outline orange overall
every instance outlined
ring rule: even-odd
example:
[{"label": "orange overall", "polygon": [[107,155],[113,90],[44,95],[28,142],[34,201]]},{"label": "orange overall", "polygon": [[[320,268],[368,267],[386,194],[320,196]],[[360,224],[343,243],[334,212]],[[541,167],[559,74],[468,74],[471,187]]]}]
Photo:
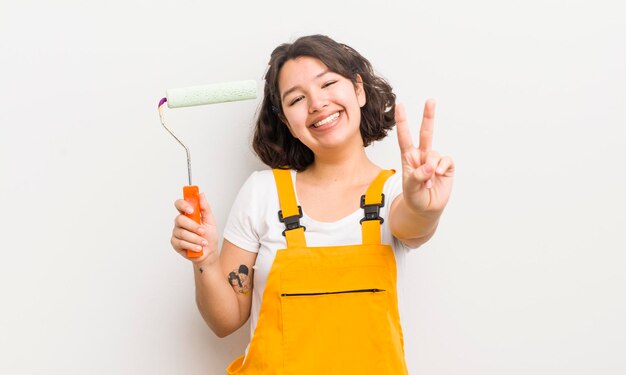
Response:
[{"label": "orange overall", "polygon": [[307,247],[303,227],[298,223],[302,213],[297,203],[289,170],[274,169],[274,176],[276,181],[281,209],[278,217],[285,223],[287,248],[278,250],[267,280],[257,325],[244,363],[244,356],[237,358],[227,369],[228,375],[260,374],[303,375],[361,374],[392,375],[407,374],[397,299],[395,257],[390,245],[381,244],[381,221],[377,211],[385,202],[382,193],[384,183],[395,171],[383,170],[360,200],[366,214],[361,224],[363,244],[343,246]]}]

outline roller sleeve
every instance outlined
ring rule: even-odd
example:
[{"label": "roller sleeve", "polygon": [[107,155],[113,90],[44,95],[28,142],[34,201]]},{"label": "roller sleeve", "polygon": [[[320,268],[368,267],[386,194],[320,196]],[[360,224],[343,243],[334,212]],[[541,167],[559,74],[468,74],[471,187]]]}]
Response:
[{"label": "roller sleeve", "polygon": [[194,106],[252,99],[257,98],[257,83],[253,80],[240,81],[221,83],[181,88],[168,89],[166,93],[168,108],[174,108]]}]

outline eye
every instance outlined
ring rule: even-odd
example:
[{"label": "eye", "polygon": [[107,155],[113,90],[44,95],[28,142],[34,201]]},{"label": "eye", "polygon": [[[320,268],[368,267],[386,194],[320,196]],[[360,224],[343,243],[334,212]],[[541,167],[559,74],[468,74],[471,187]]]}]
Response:
[{"label": "eye", "polygon": [[304,98],[303,96],[298,96],[289,103],[289,106],[291,106],[295,104]]},{"label": "eye", "polygon": [[321,87],[325,88],[332,85],[336,83],[338,81],[330,81],[328,82],[327,82]]}]

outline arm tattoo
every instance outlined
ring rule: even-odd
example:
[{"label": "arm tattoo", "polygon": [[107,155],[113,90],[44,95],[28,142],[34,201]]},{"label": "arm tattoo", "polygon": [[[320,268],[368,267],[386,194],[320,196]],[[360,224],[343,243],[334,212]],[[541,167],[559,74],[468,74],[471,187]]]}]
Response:
[{"label": "arm tattoo", "polygon": [[250,294],[250,287],[249,270],[247,266],[242,264],[239,268],[232,271],[228,274],[228,280],[230,284],[236,292],[246,295]]}]

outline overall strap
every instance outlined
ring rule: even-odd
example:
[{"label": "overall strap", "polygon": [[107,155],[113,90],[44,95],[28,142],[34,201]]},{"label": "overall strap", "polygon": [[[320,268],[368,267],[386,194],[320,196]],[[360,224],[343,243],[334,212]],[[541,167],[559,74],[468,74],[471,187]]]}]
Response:
[{"label": "overall strap", "polygon": [[361,206],[364,210],[364,217],[361,221],[362,229],[362,239],[364,245],[379,244],[381,243],[381,225],[384,220],[380,215],[380,208],[385,205],[385,198],[382,192],[386,180],[395,173],[395,170],[382,170],[374,181],[370,185],[365,195],[361,197]]},{"label": "overall strap", "polygon": [[302,212],[301,208],[297,203],[290,170],[288,169],[272,169],[277,187],[279,201],[281,210],[278,213],[279,220],[284,223],[286,228],[282,233],[286,238],[287,248],[294,247],[306,247],[306,242],[304,234],[305,227],[301,226],[299,220],[302,216]]}]

